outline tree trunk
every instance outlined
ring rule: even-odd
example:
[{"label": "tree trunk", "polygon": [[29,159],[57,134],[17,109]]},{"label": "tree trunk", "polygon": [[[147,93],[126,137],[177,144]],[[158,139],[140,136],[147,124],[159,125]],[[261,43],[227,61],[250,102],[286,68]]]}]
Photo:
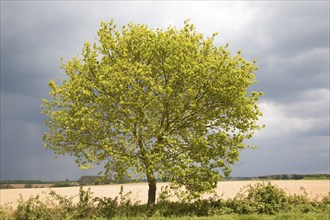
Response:
[{"label": "tree trunk", "polygon": [[149,187],[148,194],[148,200],[147,204],[148,210],[152,210],[153,207],[155,203],[156,199],[156,181],[154,177],[152,175],[151,178],[148,174],[148,183]]}]

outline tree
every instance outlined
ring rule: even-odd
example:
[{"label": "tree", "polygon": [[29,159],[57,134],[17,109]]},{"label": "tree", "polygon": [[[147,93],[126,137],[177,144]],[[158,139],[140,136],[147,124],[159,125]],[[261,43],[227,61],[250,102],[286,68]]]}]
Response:
[{"label": "tree", "polygon": [[76,161],[84,170],[94,164],[103,164],[105,175],[112,175],[117,179],[130,175],[139,178],[147,177],[149,186],[148,197],[148,208],[155,204],[156,186],[156,178],[164,178],[183,186],[191,192],[200,193],[214,188],[222,175],[229,176],[232,164],[239,160],[240,151],[249,146],[243,141],[252,137],[253,133],[261,127],[256,123],[261,114],[256,103],[262,92],[248,92],[247,88],[256,82],[254,72],[257,68],[254,61],[249,62],[242,58],[239,52],[232,56],[226,47],[215,47],[214,42],[215,34],[205,39],[188,20],[180,30],[170,25],[166,30],[150,29],[145,25],[129,24],[118,31],[112,21],[101,23],[96,44],[85,43],[81,55],[63,64],[67,79],[60,79],[59,85],[51,79],[49,83],[51,100],[43,99],[42,112],[48,117],[45,122],[49,129],[43,136],[44,147],[54,150],[56,154],[69,154],[77,157]]}]

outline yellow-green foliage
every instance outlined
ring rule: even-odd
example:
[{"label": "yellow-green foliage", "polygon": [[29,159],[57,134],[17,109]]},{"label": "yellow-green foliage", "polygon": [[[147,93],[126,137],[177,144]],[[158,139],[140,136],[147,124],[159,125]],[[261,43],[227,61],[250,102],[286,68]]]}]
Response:
[{"label": "yellow-green foliage", "polygon": [[104,164],[106,174],[113,173],[117,179],[133,174],[139,177],[147,176],[149,180],[165,177],[169,180],[185,186],[189,191],[202,192],[214,188],[221,176],[229,174],[231,165],[237,161],[241,150],[248,146],[242,141],[252,137],[253,133],[260,128],[256,122],[261,114],[256,103],[261,92],[247,92],[248,87],[256,82],[254,72],[257,68],[254,61],[249,63],[238,53],[232,56],[226,47],[216,47],[213,42],[216,35],[206,38],[195,30],[194,25],[186,21],[181,29],[170,26],[165,30],[149,28],[145,25],[129,24],[118,31],[112,22],[102,22],[98,34],[98,42],[93,44],[85,43],[81,55],[63,64],[67,79],[60,79],[59,84],[52,79],[49,83],[51,100],[44,99],[42,111],[47,117],[46,124],[49,129],[43,136],[44,146],[53,150],[58,154],[69,154],[77,157],[76,161],[84,170],[94,164]]}]

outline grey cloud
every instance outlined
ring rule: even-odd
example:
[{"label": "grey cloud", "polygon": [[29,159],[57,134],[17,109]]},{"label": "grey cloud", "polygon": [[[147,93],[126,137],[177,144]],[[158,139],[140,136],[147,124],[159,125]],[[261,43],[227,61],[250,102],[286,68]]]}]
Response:
[{"label": "grey cloud", "polygon": [[42,129],[39,124],[34,124],[29,122],[19,121],[8,121],[1,124],[1,153],[0,157],[1,173],[1,178],[10,179],[31,179],[54,180],[63,180],[67,178],[75,180],[79,178],[82,175],[86,175],[91,174],[96,175],[99,170],[82,171],[75,163],[73,158],[66,156],[55,159],[52,151],[44,149],[41,143],[41,139]]},{"label": "grey cloud", "polygon": [[232,176],[256,176],[282,174],[286,174],[328,173],[329,157],[329,153],[328,144],[329,138],[328,136],[318,137],[292,137],[284,135],[282,138],[278,138],[274,141],[269,142],[267,139],[254,139],[252,144],[260,146],[259,148],[252,150],[248,149],[243,151],[241,155],[241,160],[233,168]]},{"label": "grey cloud", "polygon": [[329,32],[327,31],[329,24],[329,15],[328,8],[329,4],[326,2],[260,2],[256,3],[250,3],[253,7],[257,6],[257,13],[254,22],[249,26],[245,27],[246,36],[240,42],[244,43],[244,44],[249,42],[254,46],[258,46],[254,49],[261,51],[268,51],[270,54],[282,57],[287,57],[294,56],[299,53],[305,52],[310,49],[317,48],[329,48],[329,43],[328,38]]},{"label": "grey cloud", "polygon": [[31,123],[38,124],[42,123],[42,118],[40,114],[41,108],[40,110],[41,100],[37,97],[30,97],[26,96],[23,94],[18,95],[16,94],[5,94],[1,95],[1,101],[3,105],[1,109],[1,120],[3,120],[3,122],[9,122],[7,123],[16,122],[26,122]]},{"label": "grey cloud", "polygon": [[[2,63],[1,70],[1,76],[2,80],[1,87],[2,92],[30,94],[32,96],[39,95],[41,91],[46,91],[47,87],[47,82],[51,75],[59,74],[60,58],[78,51],[74,47],[80,33],[78,29],[72,27],[76,26],[78,22],[74,19],[66,21],[69,14],[54,10],[45,10],[41,10],[36,6],[30,2],[23,3],[15,2],[14,7],[11,3],[4,12],[3,30],[1,34],[1,45],[2,43],[1,54]],[[71,27],[75,31],[69,31]]]},{"label": "grey cloud", "polygon": [[[247,6],[251,12],[243,15],[242,19],[246,20],[246,24],[236,30],[227,32],[222,23],[227,23],[228,21],[219,22],[212,26],[200,27],[205,31],[211,33],[210,28],[219,32],[219,36],[216,40],[217,44],[223,44],[229,42],[230,48],[234,54],[240,48],[243,52],[243,56],[250,60],[257,59],[257,64],[260,68],[256,73],[258,83],[250,89],[265,92],[265,97],[261,100],[269,100],[289,104],[301,98],[304,91],[319,88],[329,88],[329,14],[327,8],[328,2],[291,2],[287,3],[275,2],[249,2]],[[211,10],[217,10],[221,11],[222,4],[214,4]],[[238,17],[238,14],[233,13],[233,17]],[[210,17],[216,17],[212,13]],[[216,29],[217,25],[220,29]]]},{"label": "grey cloud", "polygon": [[309,116],[314,118],[319,117],[328,117],[329,115],[329,91],[326,89],[317,89],[315,90],[307,90],[303,92],[298,96],[296,101],[292,102],[291,104],[287,104],[281,107],[283,107],[285,112],[288,117],[299,117],[304,118]]},{"label": "grey cloud", "polygon": [[265,62],[263,66],[266,66],[266,69],[261,68],[262,74],[259,75],[259,82],[257,86],[266,93],[265,97],[282,102],[291,102],[299,97],[304,91],[319,88],[329,88],[329,62],[328,64],[329,53],[328,49],[310,51],[306,53],[303,53],[296,57],[291,57],[280,59],[276,58],[272,59],[268,62]]}]

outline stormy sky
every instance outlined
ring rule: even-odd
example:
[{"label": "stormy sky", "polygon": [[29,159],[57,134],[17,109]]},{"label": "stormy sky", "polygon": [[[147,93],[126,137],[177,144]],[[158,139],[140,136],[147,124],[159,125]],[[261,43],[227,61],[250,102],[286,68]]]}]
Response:
[{"label": "stormy sky", "polygon": [[65,75],[60,68],[61,58],[70,59],[80,53],[84,42],[94,42],[101,21],[110,21],[112,18],[119,28],[130,22],[147,24],[151,28],[165,28],[170,24],[179,28],[183,26],[183,21],[189,18],[205,36],[210,36],[215,32],[219,33],[215,41],[216,46],[228,44],[233,54],[240,49],[244,58],[251,60],[256,59],[259,69],[256,73],[258,83],[253,86],[253,90],[265,92],[265,96],[258,102],[264,115],[260,122],[266,124],[266,128],[257,134],[249,143],[259,145],[258,149],[242,151],[241,160],[233,168],[232,176],[252,176],[291,173],[329,173],[329,1],[272,1],[268,2],[256,1],[240,2],[218,1],[188,2],[160,1],[156,2],[142,1],[128,1],[124,2],[108,1],[53,1],[49,2],[33,1],[1,1],[1,139],[0,174],[1,180],[10,179],[31,179],[52,180],[77,179],[82,175],[97,174],[98,168],[86,172],[79,169],[72,158],[67,156],[55,158],[52,151],[44,149],[41,142],[41,137],[46,128],[43,123],[44,117],[40,112],[41,99],[48,96],[48,81]]}]

